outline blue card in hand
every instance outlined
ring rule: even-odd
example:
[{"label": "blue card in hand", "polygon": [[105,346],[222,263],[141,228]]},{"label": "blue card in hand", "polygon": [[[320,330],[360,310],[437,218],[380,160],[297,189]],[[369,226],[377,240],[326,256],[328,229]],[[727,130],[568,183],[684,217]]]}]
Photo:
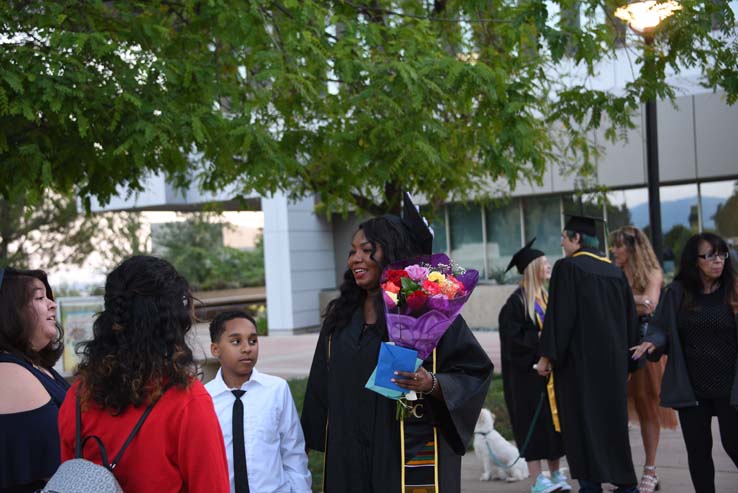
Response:
[{"label": "blue card in hand", "polygon": [[417,351],[382,342],[378,359],[376,372],[375,385],[388,389],[397,391],[406,392],[406,390],[392,383],[391,379],[396,378],[395,371],[413,372],[416,368]]}]

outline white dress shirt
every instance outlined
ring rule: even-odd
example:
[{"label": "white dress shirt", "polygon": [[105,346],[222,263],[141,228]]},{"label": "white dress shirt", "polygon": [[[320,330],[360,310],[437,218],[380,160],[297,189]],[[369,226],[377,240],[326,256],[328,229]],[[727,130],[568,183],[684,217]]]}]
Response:
[{"label": "white dress shirt", "polygon": [[[239,388],[247,392],[241,397],[244,407],[244,434],[249,488],[251,493],[311,493],[311,480],[305,448],[304,436],[294,402],[286,381],[281,378],[261,373],[254,369],[250,379]],[[211,396],[222,430],[228,462],[231,493],[235,492],[233,460],[232,411],[235,397],[227,386],[219,369],[214,379],[205,385]]]}]

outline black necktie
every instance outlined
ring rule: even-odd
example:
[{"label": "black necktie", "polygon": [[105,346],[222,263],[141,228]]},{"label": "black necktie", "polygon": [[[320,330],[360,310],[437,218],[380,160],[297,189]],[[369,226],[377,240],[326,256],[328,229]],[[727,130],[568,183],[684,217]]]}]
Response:
[{"label": "black necktie", "polygon": [[233,444],[234,469],[235,489],[235,493],[249,493],[249,489],[246,460],[245,451],[244,428],[244,408],[240,397],[247,391],[241,390],[231,390],[235,397],[233,408],[232,424]]}]

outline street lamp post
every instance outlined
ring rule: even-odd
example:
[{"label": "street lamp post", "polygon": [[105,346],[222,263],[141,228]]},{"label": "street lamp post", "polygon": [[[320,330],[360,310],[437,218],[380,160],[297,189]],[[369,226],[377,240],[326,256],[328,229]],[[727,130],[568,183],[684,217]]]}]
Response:
[{"label": "street lamp post", "polygon": [[[663,241],[661,221],[658,145],[657,118],[657,104],[654,96],[647,98],[645,104],[645,113],[649,214],[652,245],[659,262],[663,264]],[[647,72],[651,71],[650,65],[653,61],[652,49],[655,32],[661,21],[682,8],[677,2],[670,0],[660,3],[653,0],[633,2],[616,10],[615,16],[627,22],[632,30],[643,37],[646,45],[644,63],[648,64],[643,70]]]}]

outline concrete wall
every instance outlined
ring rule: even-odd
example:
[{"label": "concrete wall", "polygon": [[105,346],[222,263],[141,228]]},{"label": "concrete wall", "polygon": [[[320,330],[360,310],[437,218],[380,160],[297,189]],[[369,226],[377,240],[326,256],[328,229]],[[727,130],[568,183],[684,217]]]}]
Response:
[{"label": "concrete wall", "polygon": [[314,214],[314,198],[308,198],[298,202],[290,202],[284,195],[278,194],[271,198],[261,200],[264,213],[264,225],[265,272],[267,291],[267,315],[270,334],[287,333],[316,326],[320,323],[319,314],[319,292],[323,289],[335,287],[335,272],[332,227],[322,218]]}]

